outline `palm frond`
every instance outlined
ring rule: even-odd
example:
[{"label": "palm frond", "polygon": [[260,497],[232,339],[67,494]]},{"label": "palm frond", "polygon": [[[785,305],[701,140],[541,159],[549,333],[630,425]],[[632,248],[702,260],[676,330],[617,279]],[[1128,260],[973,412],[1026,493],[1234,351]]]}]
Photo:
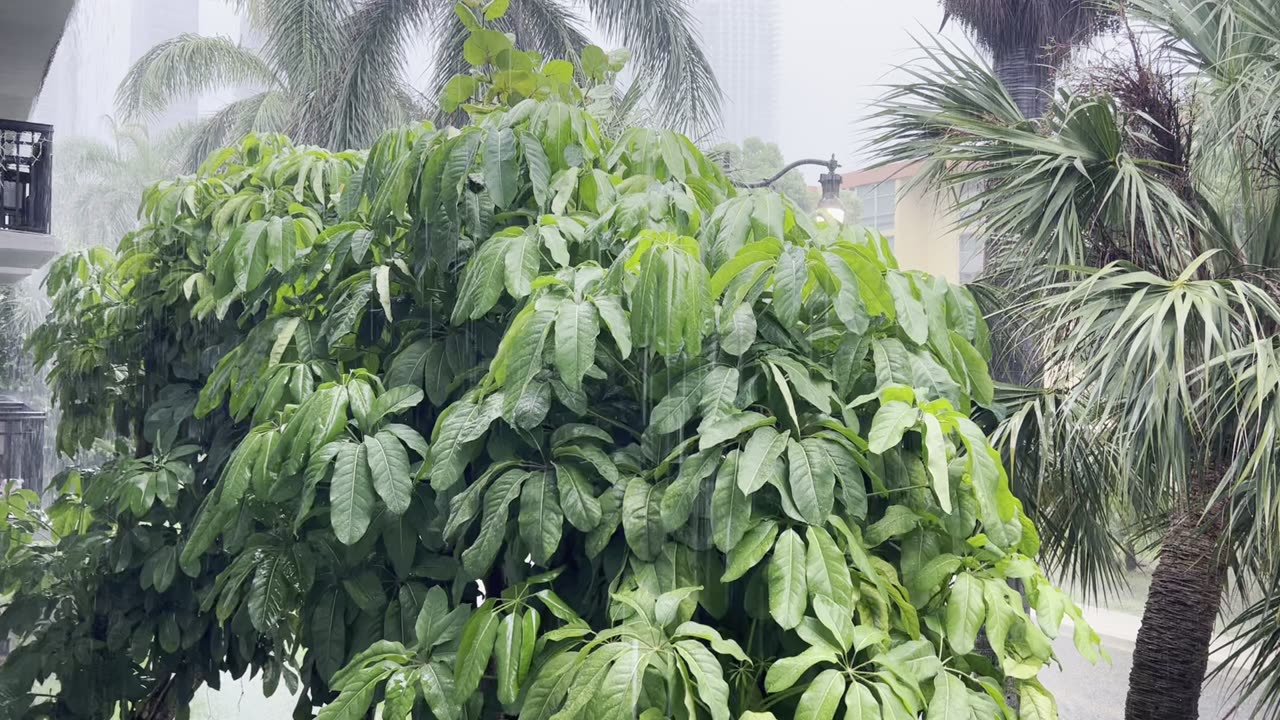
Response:
[{"label": "palm frond", "polygon": [[115,143],[109,143],[96,138],[82,137],[73,137],[59,141],[57,162],[61,165],[68,162],[75,170],[75,175],[90,174],[99,174],[119,162],[119,146]]},{"label": "palm frond", "polygon": [[880,102],[876,143],[884,162],[924,163],[914,181],[950,191],[966,226],[997,238],[1008,238],[1007,252],[987,253],[1000,270],[1021,274],[1056,266],[1100,265],[1118,259],[1140,261],[1175,272],[1199,254],[1196,212],[1170,183],[1162,163],[1134,152],[1150,141],[1140,128],[1134,127],[1111,96],[1089,97],[1063,91],[1042,122],[1026,121],[988,67],[948,45],[926,50],[925,60],[905,68],[911,80],[891,87]]},{"label": "palm frond", "polygon": [[581,49],[590,43],[580,18],[571,5],[560,0],[529,0],[513,4],[501,23],[505,31],[514,33],[517,46],[530,48],[549,58],[576,59]]},{"label": "palm frond", "polygon": [[[431,69],[426,85],[426,93],[429,98],[437,99],[441,97],[445,85],[453,76],[469,72],[470,66],[463,56],[463,46],[470,32],[452,12],[445,12],[439,7],[432,10],[432,24],[436,38]],[[439,125],[460,124],[465,117],[459,109],[456,116],[438,115],[433,118]]]},{"label": "palm frond", "polygon": [[397,87],[393,89],[395,109],[400,118],[395,124],[400,125],[428,120],[438,115],[439,111],[438,103],[423,92],[407,83],[398,83]]},{"label": "palm frond", "polygon": [[118,123],[107,117],[111,132],[111,141],[70,137],[59,149],[59,156],[54,175],[56,216],[59,220],[58,234],[74,247],[99,245],[112,246],[126,233],[137,226],[138,197],[151,184],[179,173],[192,130],[190,125],[180,125],[153,137],[144,126]]},{"label": "palm frond", "polygon": [[1258,343],[1280,324],[1280,306],[1265,291],[1243,280],[1193,280],[1210,258],[1201,256],[1172,281],[1125,264],[1112,264],[1077,281],[1050,288],[1042,306],[1055,319],[1050,331],[1058,340],[1049,346],[1049,365],[1071,376],[1073,389],[1067,402],[1089,405],[1100,416],[1116,419],[1115,435],[1133,471],[1153,486],[1168,485],[1186,497],[1189,482],[1205,473],[1220,473],[1223,469],[1199,464],[1202,459],[1228,456],[1231,428],[1205,418],[1231,418],[1239,412],[1239,376],[1229,361],[1243,352],[1251,353],[1251,363],[1267,363],[1267,355],[1257,351]]},{"label": "palm frond", "polygon": [[15,349],[20,348],[24,339],[45,320],[51,304],[48,297],[35,277],[29,277],[0,289],[0,336],[12,340],[18,340]]},{"label": "palm frond", "polygon": [[116,94],[117,111],[127,120],[142,119],[157,114],[175,101],[229,86],[250,86],[265,89],[280,89],[286,83],[262,57],[224,37],[208,37],[190,34],[183,34],[155,46],[142,55],[127,72]]},{"label": "palm frond", "polygon": [[342,22],[352,11],[353,0],[236,0],[236,4],[246,13],[253,26],[260,31],[264,41],[261,55],[293,84],[303,87],[317,87],[331,79],[330,75],[345,45],[345,37],[341,27]]},{"label": "palm frond", "polygon": [[1273,232],[1278,220],[1277,190],[1280,186],[1280,90],[1274,80],[1280,72],[1280,9],[1268,0],[1238,0],[1231,2],[1205,2],[1201,0],[1138,0],[1135,10],[1143,20],[1163,30],[1169,39],[1167,47],[1196,72],[1190,76],[1193,90],[1199,99],[1196,122],[1202,127],[1196,157],[1209,199],[1220,210],[1217,230],[1243,253],[1243,262],[1271,267],[1280,262],[1280,236]]},{"label": "palm frond", "polygon": [[[1218,384],[1212,390],[1213,396],[1233,398],[1232,403],[1218,402],[1210,406],[1212,423],[1227,427],[1232,434],[1230,450],[1231,466],[1218,491],[1232,510],[1227,517],[1232,556],[1242,565],[1256,573],[1275,575],[1280,566],[1280,335],[1270,334],[1259,337],[1214,361]],[[1272,333],[1276,332],[1274,320],[1263,317]]]},{"label": "palm frond", "polygon": [[289,98],[282,91],[266,91],[232,102],[200,123],[191,137],[185,156],[184,169],[192,173],[214,151],[231,143],[250,132],[279,132],[284,130],[289,120]]},{"label": "palm frond", "polygon": [[363,147],[371,144],[378,134],[406,120],[402,81],[404,65],[404,47],[408,40],[424,23],[428,15],[430,0],[366,0],[343,22],[340,32],[347,41],[337,57],[338,63],[328,88],[303,106],[304,125],[298,134],[301,141],[319,143],[332,147]]},{"label": "palm frond", "polygon": [[650,101],[665,124],[692,136],[704,134],[719,125],[722,95],[712,67],[701,46],[695,23],[684,0],[586,0],[587,8],[605,33],[632,51],[637,82],[650,91]]},{"label": "palm frond", "polygon": [[1263,589],[1262,597],[1251,603],[1228,623],[1220,635],[1219,647],[1224,656],[1221,663],[1211,671],[1210,676],[1221,676],[1234,683],[1238,700],[1232,710],[1237,711],[1252,704],[1251,718],[1272,718],[1280,714],[1280,621],[1280,584],[1272,578]]},{"label": "palm frond", "polygon": [[1127,474],[1107,419],[1091,415],[1089,406],[1065,402],[1065,391],[1052,389],[1028,389],[1010,385],[997,384],[996,403],[1006,408],[1006,414],[992,434],[993,442],[1005,458],[1014,492],[1023,500],[1029,515],[1035,519],[1041,536],[1041,559],[1049,570],[1075,583],[1089,599],[1105,597],[1124,585],[1124,541],[1112,525],[1113,518],[1131,516],[1133,506],[1150,504],[1154,499],[1143,496],[1143,487],[1126,482]]}]

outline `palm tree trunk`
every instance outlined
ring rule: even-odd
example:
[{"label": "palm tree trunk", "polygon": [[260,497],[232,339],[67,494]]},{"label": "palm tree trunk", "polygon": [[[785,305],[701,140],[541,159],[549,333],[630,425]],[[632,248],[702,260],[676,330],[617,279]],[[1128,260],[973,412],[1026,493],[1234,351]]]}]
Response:
[{"label": "palm tree trunk", "polygon": [[1040,48],[1028,43],[1022,46],[1010,48],[998,48],[993,53],[993,66],[994,72],[1026,118],[1035,119],[1043,116],[1052,92],[1052,79],[1050,70],[1041,57]]},{"label": "palm tree trunk", "polygon": [[1196,478],[1186,507],[1175,511],[1163,541],[1137,638],[1126,706],[1126,720],[1196,720],[1212,637],[1226,578],[1226,566],[1218,551],[1225,521],[1218,507],[1204,513],[1205,501],[1212,491],[1208,478]]},{"label": "palm tree trunk", "polygon": [[175,678],[171,674],[161,680],[151,691],[148,696],[134,711],[130,716],[130,720],[173,720],[177,715],[177,699],[174,692],[176,688]]},{"label": "palm tree trunk", "polygon": [[[1025,117],[1029,119],[1037,119],[1045,113],[1052,90],[1052,77],[1050,69],[1041,56],[1040,47],[1030,43],[1018,47],[998,48],[993,51],[993,71]],[[1039,387],[1042,383],[1039,355],[1033,341],[1022,322],[1017,317],[1003,314],[988,317],[993,355],[990,365],[992,377],[999,381],[1029,387]],[[986,257],[988,264],[1001,253],[999,237],[989,236],[986,242]]]}]

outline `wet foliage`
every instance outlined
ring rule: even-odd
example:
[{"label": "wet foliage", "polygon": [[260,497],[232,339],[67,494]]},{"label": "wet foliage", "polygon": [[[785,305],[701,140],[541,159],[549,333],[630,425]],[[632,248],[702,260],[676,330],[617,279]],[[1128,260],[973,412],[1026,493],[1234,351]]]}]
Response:
[{"label": "wet foliage", "polygon": [[[115,453],[101,468],[67,471],[42,539],[5,528],[4,589],[17,591],[0,620],[21,642],[0,672],[0,702],[9,717],[170,717],[222,673],[262,673],[268,693],[283,685],[300,696],[296,716],[357,720],[379,704],[383,718],[832,717],[842,705],[847,717],[1012,717],[1001,688],[1009,678],[1021,694],[1022,717],[1057,717],[1052,698],[1035,679],[1067,614],[1082,652],[1097,654],[1097,638],[1034,562],[1039,538],[1011,492],[998,455],[968,414],[992,403],[984,324],[967,292],[932,276],[898,270],[883,240],[852,228],[821,225],[772,191],[740,192],[682,135],[641,128],[606,136],[595,112],[610,96],[594,90],[622,61],[590,47],[577,66],[518,51],[476,11],[465,53],[474,70],[450,82],[445,101],[469,113],[463,127],[414,126],[385,134],[366,152],[331,152],[259,135],[212,155],[196,175],[158,184],[143,197],[144,226],[111,251],[98,248],[60,259],[47,280],[54,310],[31,342],[63,410],[57,444],[66,453],[109,444]],[[1007,579],[1022,578],[1037,615],[1031,617]],[[53,675],[64,690],[49,696],[28,691]],[[981,630],[994,652],[974,651]]]}]

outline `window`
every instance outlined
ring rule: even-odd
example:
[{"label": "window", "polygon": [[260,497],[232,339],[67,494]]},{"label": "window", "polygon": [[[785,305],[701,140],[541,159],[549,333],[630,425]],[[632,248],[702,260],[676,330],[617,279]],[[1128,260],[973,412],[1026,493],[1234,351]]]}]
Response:
[{"label": "window", "polygon": [[[962,233],[959,244],[959,278],[961,283],[968,283],[974,281],[985,270],[985,235],[971,228]],[[971,202],[980,194],[980,186],[971,182],[962,186],[958,200],[961,204]],[[960,210],[966,218],[977,209],[972,205],[968,205]]]},{"label": "window", "polygon": [[985,260],[985,252],[984,241],[982,237],[972,232],[966,232],[961,236],[959,244],[959,265],[960,283],[970,283],[983,272]]},{"label": "window", "polygon": [[891,179],[877,184],[870,184],[857,187],[856,191],[861,204],[861,216],[863,224],[884,234],[891,234],[895,226],[896,198],[896,181]]}]

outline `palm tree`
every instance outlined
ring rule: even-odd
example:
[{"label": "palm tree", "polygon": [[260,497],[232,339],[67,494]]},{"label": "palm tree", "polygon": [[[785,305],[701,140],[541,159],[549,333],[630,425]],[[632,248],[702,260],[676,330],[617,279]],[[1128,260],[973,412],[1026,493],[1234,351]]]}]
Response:
[{"label": "palm tree", "polygon": [[[943,26],[954,17],[977,44],[991,53],[995,73],[1023,116],[1031,120],[1042,116],[1053,94],[1054,75],[1076,47],[1087,42],[1114,22],[1114,12],[1105,0],[940,0],[944,10]],[[983,274],[993,300],[983,308],[988,310],[995,350],[991,365],[993,377],[1022,386],[1038,381],[1032,369],[1039,363],[1032,348],[1010,338],[1010,327],[1019,321],[1009,310],[1008,283],[997,268],[988,264]],[[997,257],[997,248],[987,247],[985,257]]]},{"label": "palm tree", "polygon": [[[698,138],[717,127],[722,103],[718,82],[702,47],[688,0],[513,0],[506,15],[496,23],[499,29],[516,34],[516,45],[540,52],[545,56],[573,59],[586,43],[582,20],[588,19],[612,41],[618,43],[632,52],[633,85],[643,89],[659,123]],[[453,0],[417,0],[430,3],[440,41],[437,46],[435,72],[429,85],[433,98],[452,75],[469,70],[461,50],[468,33],[452,10]],[[588,18],[579,16],[584,7]]]},{"label": "palm tree", "polygon": [[79,137],[68,138],[60,143],[54,174],[55,215],[58,225],[57,232],[69,251],[94,245],[113,246],[137,224],[138,200],[144,189],[157,182],[178,174],[182,168],[182,152],[189,144],[194,128],[185,125],[174,128],[154,138],[141,126],[120,124],[109,118],[110,141]]},{"label": "palm tree", "polygon": [[943,26],[953,17],[979,45],[991,53],[995,73],[1026,118],[1038,118],[1043,114],[1052,94],[1053,74],[1068,58],[1074,47],[1086,42],[1108,25],[1113,15],[1105,4],[1096,0],[940,0],[944,10]]},{"label": "palm tree", "polygon": [[1142,529],[1160,533],[1160,553],[1135,650],[1126,713],[1128,720],[1195,719],[1217,612],[1230,582],[1259,585],[1267,595],[1235,623],[1245,634],[1236,656],[1247,664],[1241,687],[1258,695],[1258,713],[1274,717],[1280,706],[1280,313],[1280,153],[1280,101],[1273,89],[1280,59],[1280,11],[1271,0],[1135,0],[1136,12],[1164,37],[1150,54],[1133,41],[1133,60],[1106,60],[1077,88],[1064,89],[1040,121],[1028,122],[1013,96],[989,68],[951,48],[929,51],[927,64],[886,96],[879,142],[888,159],[925,162],[921,180],[953,192],[968,223],[995,238],[995,257],[1020,284],[1030,324],[1022,330],[1041,350],[1048,387],[1025,391],[1000,430],[1019,491],[1047,522],[1045,554],[1068,571],[1095,581],[1115,577],[1120,547],[1102,526],[1115,509],[1144,520]]},{"label": "palm tree", "polygon": [[[235,100],[202,122],[188,155],[192,167],[212,150],[250,131],[282,131],[301,142],[339,148],[367,146],[386,128],[437,115],[433,100],[450,77],[466,70],[461,46],[468,34],[450,0],[233,0],[263,41],[258,49],[237,44],[226,38],[184,34],[153,47],[131,67],[117,93],[117,108],[123,116],[134,121],[159,112],[176,100],[216,90],[251,88],[249,95]],[[637,68],[634,82],[644,88],[661,122],[683,130],[696,131],[714,126],[719,114],[720,90],[702,49],[685,0],[587,0],[582,5],[610,39],[619,41],[633,50]],[[550,58],[574,59],[587,44],[578,3],[567,0],[516,0],[501,14],[507,0],[490,0],[495,28],[516,34],[516,43]],[[411,39],[428,30],[437,35],[435,67],[425,95],[415,90],[405,78],[404,61]]]}]

